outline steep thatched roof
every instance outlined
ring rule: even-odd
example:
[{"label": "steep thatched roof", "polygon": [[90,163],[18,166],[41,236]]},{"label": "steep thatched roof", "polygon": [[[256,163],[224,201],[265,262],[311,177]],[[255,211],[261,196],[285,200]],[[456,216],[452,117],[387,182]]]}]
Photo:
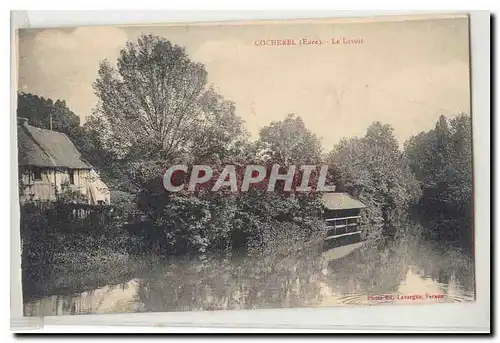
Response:
[{"label": "steep thatched roof", "polygon": [[359,209],[366,208],[366,205],[357,200],[353,198],[347,193],[324,193],[322,199],[322,200],[326,208],[330,210]]},{"label": "steep thatched roof", "polygon": [[18,157],[20,166],[30,166],[54,168],[87,169],[91,169],[91,166],[81,159],[81,155],[68,137],[63,133],[39,128],[24,124],[18,126]]}]

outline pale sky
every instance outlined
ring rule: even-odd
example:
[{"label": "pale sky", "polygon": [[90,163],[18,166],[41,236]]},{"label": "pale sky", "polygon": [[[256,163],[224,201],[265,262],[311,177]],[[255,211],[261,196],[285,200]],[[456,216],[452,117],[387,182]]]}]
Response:
[{"label": "pale sky", "polygon": [[[71,109],[84,120],[97,102],[91,85],[96,79],[99,62],[104,59],[115,62],[120,50],[128,40],[135,40],[144,32],[164,37],[185,48],[192,60],[203,63],[208,71],[209,83],[213,84],[223,96],[236,102],[236,115],[242,117],[249,132],[256,137],[260,128],[291,113],[301,116],[309,129],[321,137],[325,149],[330,150],[342,137],[361,136],[374,120],[392,125],[400,145],[413,134],[431,129],[440,115],[454,116],[462,112],[470,113],[468,19],[464,17],[450,18],[386,21],[375,20],[349,21],[335,20],[294,23],[266,23],[219,25],[99,27],[83,27],[70,29],[22,30],[19,37],[19,90],[50,98],[64,100]],[[255,40],[293,39],[298,43],[303,38],[323,40],[323,45],[269,46],[255,46]],[[343,38],[362,39],[362,44],[326,44],[326,40]]]}]

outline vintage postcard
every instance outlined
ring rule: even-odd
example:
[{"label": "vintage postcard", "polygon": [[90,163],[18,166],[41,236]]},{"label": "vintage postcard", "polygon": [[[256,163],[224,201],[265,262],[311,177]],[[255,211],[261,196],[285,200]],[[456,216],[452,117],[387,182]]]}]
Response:
[{"label": "vintage postcard", "polygon": [[434,304],[475,301],[472,141],[469,34],[468,15],[418,16],[135,26],[22,29],[18,31],[17,102],[18,190],[21,241],[23,310],[26,317],[115,313],[162,312],[381,305]]}]

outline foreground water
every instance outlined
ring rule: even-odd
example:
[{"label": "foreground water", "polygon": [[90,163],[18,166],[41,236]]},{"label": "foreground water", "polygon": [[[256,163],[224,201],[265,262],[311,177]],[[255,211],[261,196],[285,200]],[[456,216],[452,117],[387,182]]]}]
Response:
[{"label": "foreground water", "polygon": [[[474,274],[472,260],[452,249],[444,249],[421,243],[396,245],[382,249],[364,246],[341,258],[326,255],[319,249],[307,249],[286,257],[269,254],[249,256],[209,256],[179,259],[145,259],[129,261],[138,266],[127,280],[111,280],[106,284],[82,292],[73,290],[70,286],[37,299],[26,301],[24,305],[25,316],[43,316],[77,314],[140,312],[154,312],[292,307],[367,305],[386,303],[405,304],[474,301]],[[66,284],[81,284],[86,275],[72,275]]]}]

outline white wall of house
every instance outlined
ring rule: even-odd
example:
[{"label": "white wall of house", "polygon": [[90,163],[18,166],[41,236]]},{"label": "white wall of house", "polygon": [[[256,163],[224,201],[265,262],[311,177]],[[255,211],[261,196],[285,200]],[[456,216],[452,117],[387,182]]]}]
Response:
[{"label": "white wall of house", "polygon": [[21,186],[25,190],[20,194],[21,202],[24,202],[29,200],[48,201],[52,201],[56,199],[55,195],[56,191],[61,192],[63,184],[69,184],[69,187],[79,191],[89,198],[90,170],[60,170],[40,168],[22,168],[20,172]]}]

